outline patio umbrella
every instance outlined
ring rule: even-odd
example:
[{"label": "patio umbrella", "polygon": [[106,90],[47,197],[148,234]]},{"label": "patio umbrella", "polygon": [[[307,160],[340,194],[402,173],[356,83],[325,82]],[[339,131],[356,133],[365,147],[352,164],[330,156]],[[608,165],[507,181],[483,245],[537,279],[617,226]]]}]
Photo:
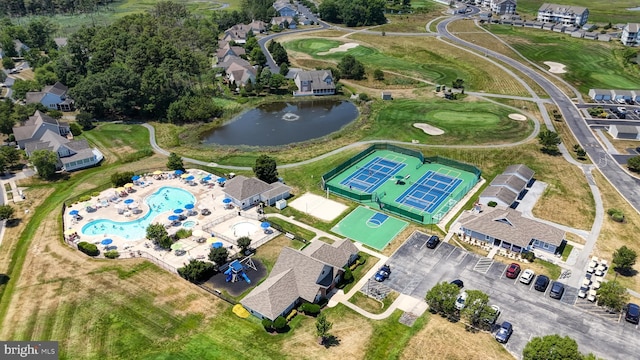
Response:
[{"label": "patio umbrella", "polygon": [[221,248],[223,245],[223,243],[221,242],[215,242],[212,244],[212,248]]},{"label": "patio umbrella", "polygon": [[168,218],[168,220],[172,221],[176,221],[179,220],[179,216],[175,215],[170,215]]},{"label": "patio umbrella", "polygon": [[191,181],[195,180],[195,177],[192,175],[189,176],[184,179],[187,181]]},{"label": "patio umbrella", "polygon": [[205,177],[201,180],[207,181],[207,182],[212,180],[211,176],[207,176]]},{"label": "patio umbrella", "polygon": [[108,238],[107,239],[103,239],[101,242],[102,245],[108,245],[112,243],[113,241],[112,239]]},{"label": "patio umbrella", "polygon": [[184,210],[182,209],[176,209],[172,212],[175,214],[179,214],[183,213]]},{"label": "patio umbrella", "polygon": [[157,170],[152,173],[154,175],[159,175],[163,174],[163,171]]},{"label": "patio umbrella", "polygon": [[204,231],[200,229],[197,229],[192,231],[192,236],[197,237],[202,237],[206,234],[205,233]]},{"label": "patio umbrella", "polygon": [[226,178],[222,177],[221,177],[216,180],[218,181],[216,182],[221,183],[226,181]]},{"label": "patio umbrella", "polygon": [[75,216],[79,214],[79,211],[74,209],[75,210],[71,210],[69,213],[70,215]]},{"label": "patio umbrella", "polygon": [[133,203],[128,204],[128,208],[131,209],[135,209],[139,207],[139,203],[135,202],[131,202]]},{"label": "patio umbrella", "polygon": [[131,188],[135,185],[132,183],[128,183],[123,186],[126,188]]},{"label": "patio umbrella", "polygon": [[125,191],[125,188],[123,187],[119,187],[115,189],[117,190],[116,191],[120,192]]},{"label": "patio umbrella", "polygon": [[261,224],[261,228],[264,229],[268,229],[270,227],[270,223],[268,222],[262,222]]},{"label": "patio umbrella", "polygon": [[206,242],[208,244],[212,244],[216,242],[218,240],[214,237],[211,237],[207,239]]},{"label": "patio umbrella", "polygon": [[189,203],[190,204],[187,204],[183,207],[188,210],[189,210],[194,208],[194,204]]},{"label": "patio umbrella", "polygon": [[77,232],[75,229],[69,229],[65,231],[64,234],[66,236],[71,235]]},{"label": "patio umbrella", "polygon": [[171,245],[171,249],[173,250],[177,250],[182,249],[182,244],[180,243],[175,243]]},{"label": "patio umbrella", "polygon": [[134,202],[134,200],[130,198],[125,200],[124,201],[125,204],[130,204]]},{"label": "patio umbrella", "polygon": [[232,202],[233,201],[229,198],[224,198],[222,202],[225,204],[228,204]]},{"label": "patio umbrella", "polygon": [[93,208],[94,206],[94,204],[89,202],[85,202],[87,203],[84,203],[84,207],[87,208]]},{"label": "patio umbrella", "polygon": [[174,173],[176,175],[180,175],[184,174],[184,171],[180,170],[175,170]]},{"label": "patio umbrella", "polygon": [[186,174],[182,174],[180,177],[183,179],[185,179],[191,176],[192,175]]},{"label": "patio umbrella", "polygon": [[134,181],[136,181],[140,179],[140,176],[139,175],[136,175],[132,176],[131,180]]}]

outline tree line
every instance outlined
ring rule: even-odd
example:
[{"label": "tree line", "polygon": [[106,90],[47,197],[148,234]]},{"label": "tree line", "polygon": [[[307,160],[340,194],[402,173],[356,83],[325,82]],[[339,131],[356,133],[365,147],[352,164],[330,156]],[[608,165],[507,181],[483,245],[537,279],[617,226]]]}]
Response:
[{"label": "tree line", "polygon": [[343,24],[349,27],[377,25],[386,23],[386,19],[384,15],[386,3],[386,0],[324,0],[319,7],[320,17],[324,20],[330,22]]},{"label": "tree line", "polygon": [[97,10],[99,6],[107,5],[114,2],[114,0],[4,0],[0,2],[0,13],[6,16],[13,17],[32,15],[44,15],[67,14],[87,13]]}]

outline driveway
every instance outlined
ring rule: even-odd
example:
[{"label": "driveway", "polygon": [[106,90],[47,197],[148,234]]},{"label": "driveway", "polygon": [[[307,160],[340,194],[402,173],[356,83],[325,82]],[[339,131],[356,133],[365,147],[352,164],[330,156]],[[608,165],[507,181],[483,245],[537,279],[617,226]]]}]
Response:
[{"label": "driveway", "polygon": [[536,291],[532,285],[525,285],[504,276],[506,265],[477,255],[447,243],[442,243],[435,249],[428,249],[423,245],[428,238],[427,234],[416,232],[405,242],[387,262],[391,267],[391,277],[383,283],[401,293],[424,299],[428,290],[438,282],[459,279],[464,281],[465,289],[477,289],[489,294],[491,303],[500,306],[502,314],[497,322],[510,321],[514,327],[514,333],[505,347],[519,358],[524,347],[532,337],[554,334],[569,335],[577,341],[582,352],[591,352],[600,357],[609,358],[635,358],[640,351],[640,333],[635,325],[618,321],[620,317],[603,314],[596,306],[577,297],[577,288],[567,287],[561,301],[551,299],[548,294],[550,287],[543,293]]}]

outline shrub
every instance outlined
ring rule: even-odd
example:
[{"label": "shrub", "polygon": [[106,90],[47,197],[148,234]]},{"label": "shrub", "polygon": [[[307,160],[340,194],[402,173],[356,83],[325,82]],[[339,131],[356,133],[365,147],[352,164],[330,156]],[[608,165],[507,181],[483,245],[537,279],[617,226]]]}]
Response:
[{"label": "shrub", "polygon": [[78,244],[78,249],[82,252],[90,256],[96,256],[100,253],[96,245],[86,242],[81,242],[79,243]]},{"label": "shrub", "polygon": [[497,206],[497,202],[493,201],[489,201],[487,205],[490,207],[495,207]]},{"label": "shrub", "polygon": [[262,325],[266,331],[270,332],[273,331],[274,323],[274,322],[266,318],[265,318],[263,319],[262,320]]},{"label": "shrub", "polygon": [[533,262],[535,259],[535,254],[532,252],[523,252],[522,255],[523,259],[528,260],[526,261]]},{"label": "shrub", "polygon": [[352,272],[350,268],[346,268],[344,274],[343,273],[342,283],[345,284],[351,283],[354,279]]},{"label": "shrub", "polygon": [[302,311],[307,315],[314,316],[320,313],[320,307],[318,304],[306,303],[305,303],[300,306],[300,310]]},{"label": "shrub", "polygon": [[91,200],[91,196],[89,195],[84,195],[79,198],[79,202],[85,202]]},{"label": "shrub", "polygon": [[359,100],[364,101],[364,102],[369,101],[369,96],[365,93],[361,93],[358,95],[359,99]]},{"label": "shrub", "polygon": [[286,319],[282,316],[278,316],[273,323],[273,328],[274,326],[275,330],[279,332],[284,330],[287,325],[287,323]]},{"label": "shrub", "polygon": [[623,211],[619,209],[611,208],[607,210],[607,214],[611,217],[611,219],[617,222],[624,222],[625,218]]},{"label": "shrub", "polygon": [[192,235],[192,231],[190,230],[184,229],[180,229],[175,233],[175,237],[178,239],[182,239],[190,237]]},{"label": "shrub", "polygon": [[286,320],[288,322],[292,320],[290,319],[293,319],[297,314],[297,310],[293,309],[287,317]]},{"label": "shrub", "polygon": [[120,255],[118,251],[116,250],[111,250],[104,253],[105,258],[106,257],[112,259],[118,258]]}]

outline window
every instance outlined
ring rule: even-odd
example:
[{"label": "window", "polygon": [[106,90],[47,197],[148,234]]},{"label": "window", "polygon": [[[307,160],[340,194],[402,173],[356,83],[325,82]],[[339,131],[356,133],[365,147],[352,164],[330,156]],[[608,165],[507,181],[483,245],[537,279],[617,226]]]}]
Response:
[{"label": "window", "polygon": [[544,243],[543,241],[543,248],[545,249],[549,249],[550,247],[551,246],[547,243]]}]

